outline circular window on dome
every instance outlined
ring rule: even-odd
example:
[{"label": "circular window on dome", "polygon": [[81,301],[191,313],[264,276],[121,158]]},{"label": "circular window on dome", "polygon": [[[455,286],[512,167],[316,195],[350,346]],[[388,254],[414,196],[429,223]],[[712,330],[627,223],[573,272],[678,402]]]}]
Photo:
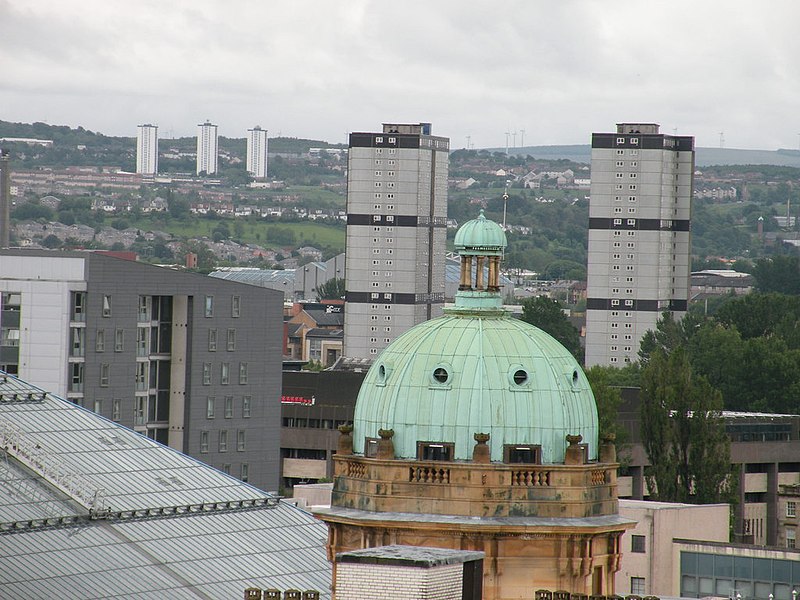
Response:
[{"label": "circular window on dome", "polygon": [[451,382],[452,374],[450,365],[440,364],[435,366],[430,375],[432,383],[437,386],[446,386]]},{"label": "circular window on dome", "polygon": [[570,380],[573,388],[578,388],[580,382],[579,375],[577,370],[573,370]]},{"label": "circular window on dome", "polygon": [[388,378],[391,372],[391,368],[384,363],[382,363],[377,366],[377,371],[376,384],[379,386],[385,386]]},{"label": "circular window on dome", "polygon": [[508,376],[509,386],[511,390],[529,387],[531,380],[531,375],[523,365],[519,364],[515,364],[510,366],[507,376]]}]

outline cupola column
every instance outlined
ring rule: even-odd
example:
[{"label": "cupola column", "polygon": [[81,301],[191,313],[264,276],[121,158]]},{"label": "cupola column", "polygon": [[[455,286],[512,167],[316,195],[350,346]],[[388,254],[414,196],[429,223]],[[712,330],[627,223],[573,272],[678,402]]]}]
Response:
[{"label": "cupola column", "polygon": [[475,289],[480,290],[484,288],[483,280],[484,256],[478,255],[476,258],[476,270],[475,285]]},{"label": "cupola column", "polygon": [[490,291],[495,292],[499,291],[499,256],[490,256],[489,259],[488,287],[486,288]]},{"label": "cupola column", "polygon": [[472,255],[461,256],[461,266],[459,290],[469,290],[472,286]]}]

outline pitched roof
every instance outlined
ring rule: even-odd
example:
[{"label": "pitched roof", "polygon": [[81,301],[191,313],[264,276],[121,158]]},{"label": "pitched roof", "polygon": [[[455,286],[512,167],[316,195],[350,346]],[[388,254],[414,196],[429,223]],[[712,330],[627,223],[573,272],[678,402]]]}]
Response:
[{"label": "pitched roof", "polygon": [[317,589],[328,599],[330,567],[325,554],[326,527],[308,513],[202,463],[80,407],[9,376],[0,375],[0,449],[6,448],[0,459],[0,588],[10,597],[94,598],[118,594],[127,598],[217,598],[241,596],[246,587]]}]

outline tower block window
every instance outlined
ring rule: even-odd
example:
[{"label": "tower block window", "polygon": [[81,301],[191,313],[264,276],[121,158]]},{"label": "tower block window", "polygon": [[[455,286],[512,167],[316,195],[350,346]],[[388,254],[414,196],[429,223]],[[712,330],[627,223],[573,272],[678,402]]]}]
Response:
[{"label": "tower block window", "polygon": [[541,445],[524,445],[506,444],[504,447],[504,462],[511,464],[541,464]]},{"label": "tower block window", "polygon": [[428,461],[452,461],[454,454],[454,444],[443,442],[417,442],[417,459]]}]

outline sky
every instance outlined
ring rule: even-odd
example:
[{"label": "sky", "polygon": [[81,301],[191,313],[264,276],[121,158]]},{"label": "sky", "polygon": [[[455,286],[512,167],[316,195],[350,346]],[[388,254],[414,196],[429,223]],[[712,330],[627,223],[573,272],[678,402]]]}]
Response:
[{"label": "sky", "polygon": [[67,0],[0,0],[0,120],[78,126],[109,135],[135,136],[138,123],[158,124],[160,137],[193,136],[206,118],[219,126],[220,136],[241,137],[258,124],[270,134],[343,143],[350,131],[379,131],[382,122],[432,122],[434,134],[451,138],[451,148],[590,143],[591,132],[614,131],[616,122],[656,122],[664,133],[695,136],[697,146],[775,150],[800,146],[800,3],[795,0],[517,0]]}]

